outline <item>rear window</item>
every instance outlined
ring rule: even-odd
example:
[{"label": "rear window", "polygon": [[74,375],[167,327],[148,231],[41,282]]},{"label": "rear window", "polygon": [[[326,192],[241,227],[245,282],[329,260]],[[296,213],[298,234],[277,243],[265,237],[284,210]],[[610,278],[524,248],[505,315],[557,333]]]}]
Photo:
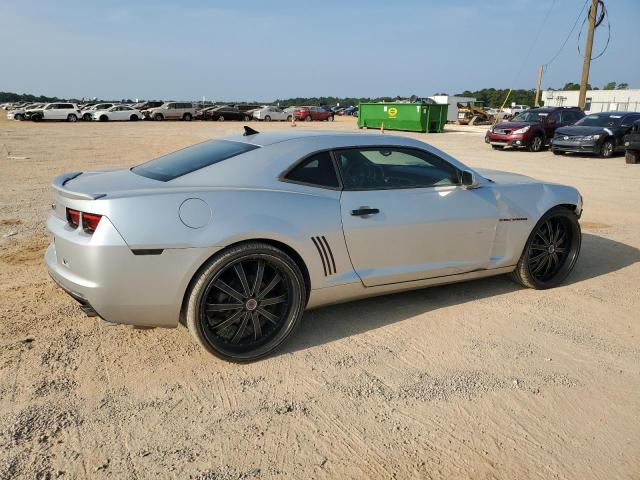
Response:
[{"label": "rear window", "polygon": [[211,165],[258,148],[258,146],[244,143],[221,140],[211,140],[188,147],[147,162],[131,169],[136,174],[153,179],[166,182]]}]

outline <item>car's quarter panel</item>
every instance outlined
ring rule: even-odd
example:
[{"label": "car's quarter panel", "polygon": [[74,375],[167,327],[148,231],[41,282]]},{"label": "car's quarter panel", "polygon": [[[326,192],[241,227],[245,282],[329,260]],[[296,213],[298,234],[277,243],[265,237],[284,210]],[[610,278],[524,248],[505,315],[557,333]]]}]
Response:
[{"label": "car's quarter panel", "polygon": [[[357,273],[367,287],[456,274],[488,267],[497,221],[496,201],[491,190],[486,188],[466,189],[460,186],[435,187],[364,191],[344,191],[341,198],[343,226],[350,257]],[[354,216],[352,211],[364,207],[379,208],[379,213],[363,216]]]},{"label": "car's quarter panel", "polygon": [[106,320],[117,323],[169,327],[175,327],[178,323],[183,295],[194,273],[204,261],[217,251],[217,247],[208,247],[181,249],[166,249],[157,255],[136,255],[129,247],[107,217],[103,217],[93,235],[85,234],[81,228],[75,229],[56,215],[50,215],[47,226],[54,240],[48,249],[45,258],[50,273],[57,283],[67,290],[82,297]]}]

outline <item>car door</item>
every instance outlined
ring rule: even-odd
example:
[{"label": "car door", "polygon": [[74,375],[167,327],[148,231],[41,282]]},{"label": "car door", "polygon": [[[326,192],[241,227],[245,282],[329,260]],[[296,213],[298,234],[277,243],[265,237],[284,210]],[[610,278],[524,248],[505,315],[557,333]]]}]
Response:
[{"label": "car door", "polygon": [[556,111],[548,115],[545,122],[543,123],[543,127],[547,141],[553,137],[555,133],[556,128],[560,126],[561,117],[560,116],[560,111]]},{"label": "car door", "polygon": [[423,150],[399,147],[337,149],[334,153],[343,183],[341,210],[345,238],[353,267],[366,287],[458,274],[488,267],[498,219],[498,211],[494,194],[489,188],[466,189],[460,183],[460,171],[441,158]]}]

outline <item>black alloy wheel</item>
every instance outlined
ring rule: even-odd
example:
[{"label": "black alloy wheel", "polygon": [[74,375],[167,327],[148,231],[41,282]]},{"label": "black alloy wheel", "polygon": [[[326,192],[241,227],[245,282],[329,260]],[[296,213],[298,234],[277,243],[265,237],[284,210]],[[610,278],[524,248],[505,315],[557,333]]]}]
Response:
[{"label": "black alloy wheel", "polygon": [[544,289],[554,287],[565,279],[573,269],[579,254],[581,243],[581,232],[577,217],[573,211],[563,207],[556,207],[547,212],[536,225],[530,235],[522,255],[512,275],[514,279],[526,287],[538,289]]},{"label": "black alloy wheel", "polygon": [[600,156],[603,158],[610,158],[613,156],[615,147],[613,141],[609,139],[609,140],[604,141],[601,147]]},{"label": "black alloy wheel", "polygon": [[288,337],[301,318],[304,310],[306,294],[303,277],[297,265],[283,252],[267,244],[250,243],[233,247],[218,257],[214,257],[197,279],[191,291],[187,313],[187,325],[198,343],[215,355],[224,359],[238,362],[254,360],[270,353]]}]

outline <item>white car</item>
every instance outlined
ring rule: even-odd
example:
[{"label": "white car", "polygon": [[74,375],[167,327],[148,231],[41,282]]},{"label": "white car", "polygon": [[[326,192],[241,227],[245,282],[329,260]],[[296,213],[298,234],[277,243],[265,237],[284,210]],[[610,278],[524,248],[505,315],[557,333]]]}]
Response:
[{"label": "white car", "polygon": [[530,109],[532,107],[525,105],[512,105],[512,106],[508,108],[504,108],[503,111],[510,115],[514,115]]},{"label": "white car", "polygon": [[116,105],[104,110],[97,110],[92,113],[92,119],[96,121],[136,121],[144,118],[142,113],[138,110],[126,105]]},{"label": "white car", "polygon": [[258,120],[269,121],[291,121],[292,117],[292,113],[288,113],[277,107],[270,106],[266,106],[262,108],[253,111],[253,117]]},{"label": "white car", "polygon": [[26,120],[25,112],[28,110],[32,110],[41,108],[45,105],[40,103],[41,104],[30,104],[20,108],[10,110],[7,114],[7,120]]},{"label": "white car", "polygon": [[107,110],[115,105],[112,103],[101,103],[97,104],[84,108],[81,112],[83,120],[88,121],[92,120],[92,116],[94,112],[98,111]]},{"label": "white car", "polygon": [[75,122],[81,117],[81,111],[77,105],[72,103],[47,103],[42,109],[27,110],[26,113],[32,121],[51,120],[65,120],[71,122]]}]

